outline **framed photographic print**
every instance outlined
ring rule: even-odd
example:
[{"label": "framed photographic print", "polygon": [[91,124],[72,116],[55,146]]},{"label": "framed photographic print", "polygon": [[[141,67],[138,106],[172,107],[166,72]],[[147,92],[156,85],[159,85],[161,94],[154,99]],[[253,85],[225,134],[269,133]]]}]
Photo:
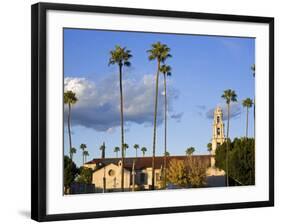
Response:
[{"label": "framed photographic print", "polygon": [[45,3],[39,3],[32,6],[32,220],[45,221],[139,215],[270,206],[274,205],[274,18],[143,9]]}]

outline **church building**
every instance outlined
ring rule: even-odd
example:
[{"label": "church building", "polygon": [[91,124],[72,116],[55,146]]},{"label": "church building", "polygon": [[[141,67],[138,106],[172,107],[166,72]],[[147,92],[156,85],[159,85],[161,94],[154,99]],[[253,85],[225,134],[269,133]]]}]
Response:
[{"label": "church building", "polygon": [[[121,187],[121,172],[122,162],[121,158],[106,158],[103,151],[101,158],[94,159],[84,164],[84,167],[91,168],[93,171],[92,178],[92,182],[95,186],[95,192],[106,192],[120,191]],[[221,107],[217,107],[214,111],[214,116],[212,128],[212,149],[210,155],[192,155],[192,158],[205,165],[207,178],[207,184],[209,187],[224,186],[225,172],[215,167],[215,156],[217,147],[225,142],[226,140],[224,133],[223,113]],[[151,188],[152,182],[152,157],[131,157],[125,158],[124,169],[124,187],[125,191],[138,190],[147,190]],[[155,188],[157,189],[161,188],[163,177],[162,178],[164,163],[164,156],[155,156]],[[173,159],[186,161],[187,157],[185,154],[184,156],[167,156],[167,168],[168,170],[169,162]]]}]

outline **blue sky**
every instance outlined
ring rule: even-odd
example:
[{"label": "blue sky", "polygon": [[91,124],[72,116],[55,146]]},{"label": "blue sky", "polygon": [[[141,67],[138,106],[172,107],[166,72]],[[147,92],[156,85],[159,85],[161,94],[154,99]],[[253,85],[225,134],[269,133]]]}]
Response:
[{"label": "blue sky", "polygon": [[[100,145],[105,141],[107,157],[114,157],[113,148],[120,145],[120,129],[118,71],[118,66],[108,66],[109,52],[117,45],[125,46],[132,51],[131,67],[124,69],[124,83],[125,118],[126,123],[125,141],[130,147],[127,152],[127,156],[135,156],[135,151],[132,146],[136,143],[148,149],[147,155],[151,155],[152,143],[152,122],[154,98],[154,77],[156,70],[156,61],[148,61],[148,50],[154,42],[159,41],[170,46],[172,57],[166,61],[172,68],[172,76],[168,78],[168,101],[169,106],[168,131],[168,151],[174,155],[184,155],[186,147],[195,146],[197,154],[207,154],[206,146],[212,135],[212,109],[219,105],[226,105],[221,97],[224,89],[234,89],[238,96],[238,104],[233,105],[230,126],[230,138],[239,137],[245,135],[245,108],[241,107],[241,101],[247,97],[254,98],[254,80],[249,67],[255,62],[255,40],[251,38],[223,37],[209,36],[164,34],[133,32],[123,32],[75,29],[64,29],[64,67],[65,89],[71,89],[77,92],[79,102],[73,107],[72,116],[72,132],[73,146],[77,148],[77,153],[74,157],[76,164],[81,165],[82,158],[79,146],[82,142],[86,144],[90,155],[89,159],[100,157],[101,153],[99,149]],[[164,142],[163,113],[163,77],[160,75],[160,98],[159,102],[156,155],[162,155]],[[253,137],[253,111],[251,108],[249,123],[249,135]],[[68,153],[68,134],[65,126],[65,153]]]}]

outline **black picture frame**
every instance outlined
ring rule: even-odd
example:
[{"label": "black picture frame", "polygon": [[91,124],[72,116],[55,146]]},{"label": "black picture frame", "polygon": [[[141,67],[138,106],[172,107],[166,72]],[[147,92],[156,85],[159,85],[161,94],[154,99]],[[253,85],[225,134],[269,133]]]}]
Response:
[{"label": "black picture frame", "polygon": [[[67,4],[45,3],[32,4],[32,15],[31,19],[32,31],[32,46],[31,53],[32,64],[31,68],[32,76],[31,91],[32,95],[31,116],[32,137],[31,174],[32,179],[31,182],[31,218],[38,221],[72,220],[79,219],[108,217],[127,216],[153,214],[187,212],[213,210],[232,209],[261,207],[274,206],[274,18],[266,17],[262,17],[201,13],[177,11],[171,11],[144,9],[111,7]],[[187,18],[211,20],[224,21],[247,22],[269,24],[269,122],[269,201],[262,201],[237,203],[215,204],[189,206],[167,207],[107,211],[47,215],[46,212],[46,132],[47,125],[46,114],[46,65],[46,12],[49,10],[57,10],[81,12],[95,12],[116,14],[148,16],[178,18]]]}]

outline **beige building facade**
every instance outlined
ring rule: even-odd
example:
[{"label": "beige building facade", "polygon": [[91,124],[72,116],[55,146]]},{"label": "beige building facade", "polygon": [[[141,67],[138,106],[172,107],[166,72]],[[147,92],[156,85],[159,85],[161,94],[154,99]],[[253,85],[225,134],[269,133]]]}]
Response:
[{"label": "beige building facade", "polygon": [[[121,190],[121,158],[104,158],[100,159],[95,159],[85,164],[83,166],[93,169],[92,182],[95,186],[96,192],[112,192]],[[140,157],[136,158],[125,158],[124,171],[124,191],[139,190],[147,190],[151,188],[152,182],[152,157]],[[163,156],[159,157],[155,157],[155,185],[156,189],[160,189],[163,182],[163,176],[162,178],[163,171],[164,157]],[[210,167],[210,156],[206,155],[207,156],[192,156],[195,158],[203,161]],[[186,160],[186,156],[169,156],[167,159],[167,164],[172,159],[182,160]]]}]

